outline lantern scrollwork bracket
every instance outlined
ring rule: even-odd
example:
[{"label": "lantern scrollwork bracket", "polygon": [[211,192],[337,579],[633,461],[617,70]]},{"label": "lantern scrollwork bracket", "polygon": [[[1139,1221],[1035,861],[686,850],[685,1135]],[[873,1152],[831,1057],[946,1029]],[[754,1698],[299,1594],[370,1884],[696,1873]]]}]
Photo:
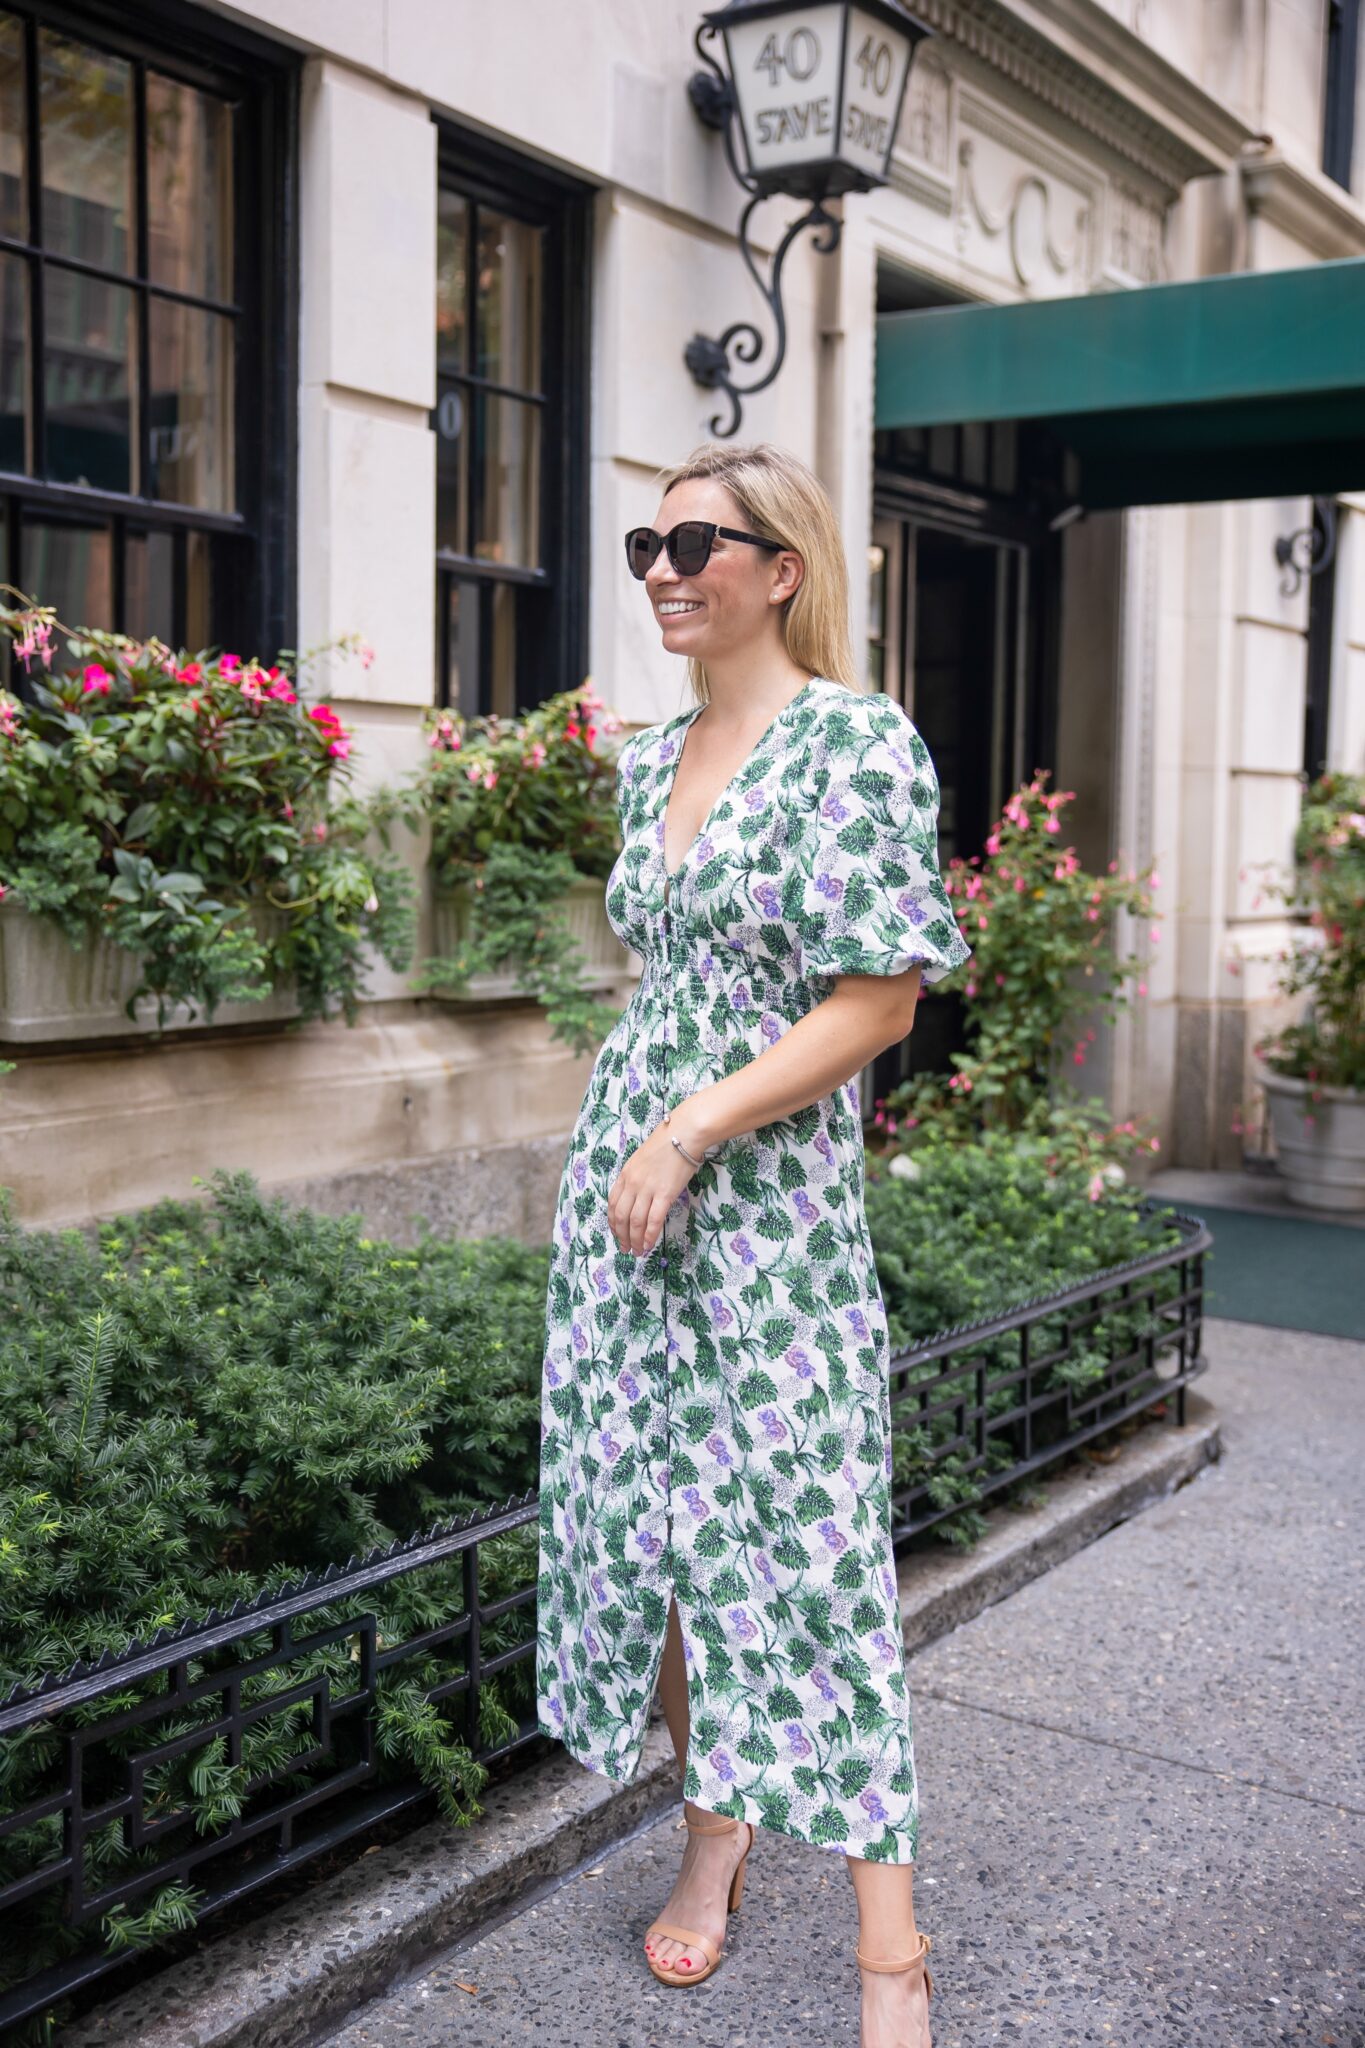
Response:
[{"label": "lantern scrollwork bracket", "polygon": [[1333,498],[1318,496],[1313,499],[1313,522],[1291,534],[1278,536],[1275,543],[1275,559],[1286,572],[1279,587],[1284,597],[1294,597],[1307,579],[1323,573],[1331,566],[1335,558],[1337,541],[1337,508]]}]

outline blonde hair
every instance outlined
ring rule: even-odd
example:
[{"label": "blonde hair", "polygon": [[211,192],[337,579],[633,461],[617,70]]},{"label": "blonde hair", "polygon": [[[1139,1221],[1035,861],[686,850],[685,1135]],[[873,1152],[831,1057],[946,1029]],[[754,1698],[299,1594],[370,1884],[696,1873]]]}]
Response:
[{"label": "blonde hair", "polygon": [[[786,650],[797,666],[861,692],[855,671],[849,628],[849,578],[844,548],[832,502],[816,475],[793,455],[770,443],[736,447],[713,442],[700,445],[680,465],[660,471],[657,481],[664,494],[681,482],[704,478],[719,483],[730,492],[753,531],[799,553],[804,565],[803,582],[781,610]],[[686,669],[695,699],[705,704],[710,697],[703,663],[689,657]]]}]

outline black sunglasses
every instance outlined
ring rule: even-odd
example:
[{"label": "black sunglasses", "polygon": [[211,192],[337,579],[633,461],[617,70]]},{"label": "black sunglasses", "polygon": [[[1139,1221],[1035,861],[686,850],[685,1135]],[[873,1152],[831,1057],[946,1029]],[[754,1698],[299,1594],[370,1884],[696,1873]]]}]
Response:
[{"label": "black sunglasses", "polygon": [[643,580],[662,550],[666,548],[672,568],[681,576],[696,576],[709,562],[715,538],[720,537],[778,551],[782,549],[783,543],[706,521],[689,520],[680,523],[663,537],[650,527],[638,527],[626,533],[625,544],[628,567],[636,580]]}]

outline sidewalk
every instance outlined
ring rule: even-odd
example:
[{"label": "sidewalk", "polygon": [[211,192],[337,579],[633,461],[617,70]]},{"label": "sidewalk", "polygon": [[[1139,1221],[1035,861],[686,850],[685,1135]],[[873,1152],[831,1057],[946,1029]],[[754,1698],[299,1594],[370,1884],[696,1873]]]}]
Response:
[{"label": "sidewalk", "polygon": [[[935,1943],[934,2048],[1109,2043],[1120,2048],[1244,2048],[1283,2043],[1355,2048],[1365,2041],[1365,1617],[1361,1578],[1365,1443],[1365,1345],[1220,1322],[1208,1326],[1209,1382],[1225,1424],[1224,1460],[1179,1495],[1120,1528],[911,1661],[925,1819],[917,1908]],[[456,1949],[328,2037],[333,2048],[510,2048],[546,2034],[570,2048],[857,2048],[856,1915],[847,1874],[830,1859],[775,1834],[759,1833],[721,1970],[693,1993],[655,1985],[638,1950],[642,1931],[667,1898],[682,1844],[670,1817]]]}]

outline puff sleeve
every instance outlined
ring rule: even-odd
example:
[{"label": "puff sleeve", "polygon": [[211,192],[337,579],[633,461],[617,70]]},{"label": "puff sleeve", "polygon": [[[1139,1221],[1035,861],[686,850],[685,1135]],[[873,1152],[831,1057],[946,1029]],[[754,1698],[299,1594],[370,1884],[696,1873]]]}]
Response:
[{"label": "puff sleeve", "polygon": [[850,695],[850,702],[828,712],[813,748],[805,793],[807,801],[800,868],[802,973],[833,976],[852,973],[892,975],[921,962],[923,983],[934,983],[963,965],[972,955],[958,928],[940,873],[937,846],[939,785],[927,747],[905,711],[885,693]]}]

